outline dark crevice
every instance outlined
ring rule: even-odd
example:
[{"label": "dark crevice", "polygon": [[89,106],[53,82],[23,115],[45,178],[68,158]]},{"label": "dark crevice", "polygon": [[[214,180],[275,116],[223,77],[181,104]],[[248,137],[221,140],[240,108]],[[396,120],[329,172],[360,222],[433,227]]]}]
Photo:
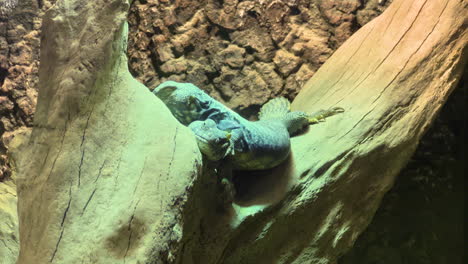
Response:
[{"label": "dark crevice", "polygon": [[0,86],[3,86],[4,82],[4,81],[8,75],[8,70],[0,67]]},{"label": "dark crevice", "polygon": [[190,53],[194,51],[195,51],[195,46],[192,44],[187,45],[189,46],[184,47],[184,49],[183,53],[186,54]]},{"label": "dark crevice", "polygon": [[221,73],[218,71],[214,71],[216,72],[206,72],[205,74],[207,78],[209,83],[213,83],[215,78],[219,77],[220,75],[221,77]]},{"label": "dark crevice", "polygon": [[170,34],[174,36],[175,35],[177,35],[177,28],[178,26],[175,22],[174,24],[167,26],[168,31],[169,29]]},{"label": "dark crevice", "polygon": [[230,30],[229,30],[220,26],[218,26],[218,29],[216,33],[215,32],[215,36],[219,37],[220,39],[225,40],[231,42],[231,40],[230,33],[234,31]]},{"label": "dark crevice", "polygon": [[251,55],[256,53],[256,51],[253,47],[249,46],[245,46],[246,53]]},{"label": "dark crevice", "polygon": [[249,10],[247,13],[247,15],[257,20],[258,19],[258,15],[257,12],[256,12],[253,10]]},{"label": "dark crevice", "polygon": [[[171,75],[162,71],[160,67],[163,63],[159,60],[155,54],[151,53],[148,57],[149,58],[154,69],[156,73],[159,78],[168,77]],[[175,50],[172,46],[171,48],[174,53],[175,51]],[[153,87],[148,87],[151,88]]]},{"label": "dark crevice", "polygon": [[[159,35],[164,33],[163,32],[162,29],[158,26],[154,26],[156,27],[153,27],[154,33],[155,35]],[[149,34],[151,35],[149,37],[151,38],[153,34]]]},{"label": "dark crevice", "polygon": [[301,13],[300,9],[296,6],[292,6],[291,8],[290,6],[290,12],[289,14],[293,16],[295,15],[299,15]]},{"label": "dark crevice", "polygon": [[260,110],[261,106],[262,105],[255,104],[253,104],[243,109],[239,109],[235,108],[233,110],[238,113],[243,117],[250,120],[255,120],[258,118],[257,115]]}]

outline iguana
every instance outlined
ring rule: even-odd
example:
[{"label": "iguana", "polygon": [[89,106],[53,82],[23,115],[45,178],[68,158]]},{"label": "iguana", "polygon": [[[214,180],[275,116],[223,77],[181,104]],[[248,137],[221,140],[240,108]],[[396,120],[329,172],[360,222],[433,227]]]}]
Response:
[{"label": "iguana", "polygon": [[321,111],[312,115],[298,111],[290,111],[290,103],[286,98],[280,97],[271,100],[261,107],[258,121],[249,121],[214,99],[199,88],[190,83],[180,83],[172,81],[167,81],[154,88],[153,93],[163,101],[178,121],[187,126],[194,132],[201,152],[211,160],[230,159],[234,169],[243,170],[256,170],[273,168],[286,160],[290,153],[290,136],[292,136],[310,124],[322,121],[327,117],[343,112],[342,108],[337,107]]}]

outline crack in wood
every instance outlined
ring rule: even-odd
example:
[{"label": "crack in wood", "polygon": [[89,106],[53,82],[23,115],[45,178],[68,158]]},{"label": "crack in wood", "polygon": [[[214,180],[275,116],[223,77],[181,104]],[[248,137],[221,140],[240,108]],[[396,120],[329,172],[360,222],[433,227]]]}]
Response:
[{"label": "crack in wood", "polygon": [[61,231],[58,241],[57,241],[55,249],[53,253],[49,262],[53,262],[53,261],[55,257],[60,243],[63,236],[64,230],[64,228],[62,228]]},{"label": "crack in wood", "polygon": [[[47,161],[50,151],[50,147],[48,147],[47,150],[47,152],[41,166],[40,172],[41,170],[42,172]],[[38,173],[34,176],[34,180],[36,178],[39,173]]]},{"label": "crack in wood", "polygon": [[68,211],[70,207],[72,199],[71,185],[70,183],[69,194],[69,200],[63,216],[62,218],[61,225],[61,232],[59,238],[57,242],[53,253],[49,262],[53,262],[54,259],[58,250],[59,245],[63,236],[64,230],[65,229],[64,225]]},{"label": "crack in wood", "polygon": [[[328,88],[324,88],[327,92],[321,97],[316,100],[314,104],[316,104],[323,98],[327,97],[331,97],[337,92],[342,89],[336,89],[328,96],[326,96],[328,92],[328,91],[332,91],[336,84],[340,82],[345,74],[346,74],[346,71],[342,71],[342,72],[340,75],[332,85]],[[361,48],[363,44],[367,38],[373,31],[375,27],[375,23],[374,23],[371,25],[372,27],[367,34],[362,40],[358,47],[351,55],[347,60],[343,66],[344,67],[346,67],[349,63],[351,60],[357,53]]]},{"label": "crack in wood", "polygon": [[133,192],[133,196],[134,196],[138,188],[140,181],[145,169],[148,157],[146,157],[144,161],[144,163],[139,175],[139,177],[137,181],[136,185]]},{"label": "crack in wood", "polygon": [[70,186],[69,193],[69,200],[63,216],[62,219],[61,223],[61,227],[65,226],[64,225],[64,224],[68,211],[69,210],[72,198],[71,188],[71,184]]},{"label": "crack in wood", "polygon": [[[397,78],[406,68],[409,62],[413,57],[420,49],[422,47],[429,37],[432,34],[439,23],[440,22],[440,18],[445,10],[448,4],[448,0],[438,17],[437,21],[432,28],[418,47],[409,57],[402,68],[394,77],[390,82],[388,85],[386,85],[382,91],[373,102],[374,105],[380,98],[386,90]],[[403,108],[411,104],[417,97],[417,95],[412,95],[410,99],[406,104],[402,105],[396,106],[396,108]],[[387,123],[391,121],[393,116],[391,113],[390,118],[383,120],[383,124],[380,125],[378,129],[373,129],[375,130],[379,130],[389,125]],[[375,109],[375,107],[374,107],[371,111]],[[361,118],[361,120],[359,122],[363,120]],[[366,140],[365,138],[363,142]],[[392,112],[396,112],[396,109],[395,111]],[[388,115],[383,115],[386,116]]]},{"label": "crack in wood", "polygon": [[98,188],[95,188],[88,199],[83,208],[82,211],[81,215],[83,215],[86,209],[94,195],[97,189]]},{"label": "crack in wood", "polygon": [[[380,99],[383,94],[406,68],[407,65],[412,58],[420,49],[425,42],[432,33],[439,22],[440,21],[440,17],[446,8],[448,3],[448,0],[442,11],[439,15],[439,19],[431,30],[415,51],[410,55],[401,69],[397,72],[393,78],[382,90],[372,103],[375,106],[365,114],[363,116],[355,125],[342,136],[337,140],[340,140],[347,135],[361,122],[372,112],[374,111],[377,106],[375,103]],[[369,75],[376,71],[394,50],[399,43],[400,43],[403,38],[410,30],[420,14],[422,10],[427,2],[427,0],[421,5],[421,7],[413,20],[408,28],[388,54],[385,57],[377,66],[374,70],[370,73],[357,85],[354,88],[351,92],[355,90],[364,80],[366,80]],[[342,100],[344,99],[340,99],[337,104]]]},{"label": "crack in wood", "polygon": [[132,236],[133,232],[131,228],[132,227],[132,223],[134,218],[137,207],[140,201],[139,199],[135,205],[134,209],[129,221],[128,228],[129,232],[129,236],[126,250],[124,256],[124,263],[126,263],[126,258],[128,254],[129,248],[130,250]]},{"label": "crack in wood", "polygon": [[385,30],[381,32],[386,32],[392,23],[396,14],[397,14],[400,9],[405,1],[402,1],[398,7],[397,7],[395,11],[391,16],[390,20],[387,24]]},{"label": "crack in wood", "polygon": [[118,180],[120,175],[120,166],[122,159],[122,153],[123,155],[122,151],[119,156],[119,160],[117,162],[117,169],[116,167],[117,174],[114,181],[114,189],[118,188],[117,187]]},{"label": "crack in wood", "polygon": [[67,130],[65,129],[63,132],[62,138],[61,141],[59,150],[56,157],[55,158],[53,162],[46,181],[49,179],[55,167],[55,165],[62,151],[64,141]]},{"label": "crack in wood", "polygon": [[[427,0],[421,5],[421,6],[416,15],[409,26],[408,27],[391,49],[385,56],[377,65],[374,69],[369,72],[365,77],[354,86],[348,94],[352,94],[363,82],[367,80],[369,76],[377,71],[380,67],[388,58],[394,51],[397,46],[399,45],[402,40],[407,34],[414,24],[421,12],[427,2]],[[337,105],[345,98],[341,98],[343,99],[338,100],[335,105]]]},{"label": "crack in wood", "polygon": [[84,158],[85,154],[85,150],[83,148],[81,155],[80,164],[79,162],[78,171],[78,187],[80,187],[81,181],[81,172]]},{"label": "crack in wood", "polygon": [[80,162],[78,168],[78,187],[80,187],[81,183],[82,166],[83,164],[85,154],[85,150],[84,143],[86,139],[86,133],[89,126],[89,122],[92,114],[93,114],[95,106],[95,103],[94,103],[88,116],[86,121],[85,126],[82,137],[80,146],[81,152],[81,157]]},{"label": "crack in wood", "polygon": [[94,182],[95,183],[98,181],[102,173],[103,167],[104,167],[106,162],[108,161],[106,160],[104,160],[104,161],[100,167],[98,173],[98,174]]},{"label": "crack in wood", "polygon": [[172,151],[172,155],[169,163],[167,175],[166,175],[168,178],[171,172],[172,164],[174,160],[177,144],[177,140],[176,140],[178,133],[178,126],[177,128],[176,126],[174,136],[173,138],[174,146]]}]

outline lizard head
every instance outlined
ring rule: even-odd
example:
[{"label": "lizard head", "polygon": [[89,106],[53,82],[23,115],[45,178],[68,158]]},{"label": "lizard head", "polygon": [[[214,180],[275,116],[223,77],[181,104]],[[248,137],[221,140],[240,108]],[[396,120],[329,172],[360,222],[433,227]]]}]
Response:
[{"label": "lizard head", "polygon": [[167,81],[157,86],[152,92],[163,101],[178,121],[185,125],[188,125],[196,120],[200,120],[202,115],[208,108],[211,101],[209,96],[193,84],[189,83],[180,83],[172,81]]},{"label": "lizard head", "polygon": [[215,122],[210,119],[203,121],[195,121],[190,124],[189,127],[195,135],[197,142],[199,148],[202,153],[206,155],[209,160],[217,161],[221,159],[234,152],[234,148],[231,139],[231,134],[225,131],[218,129]]}]

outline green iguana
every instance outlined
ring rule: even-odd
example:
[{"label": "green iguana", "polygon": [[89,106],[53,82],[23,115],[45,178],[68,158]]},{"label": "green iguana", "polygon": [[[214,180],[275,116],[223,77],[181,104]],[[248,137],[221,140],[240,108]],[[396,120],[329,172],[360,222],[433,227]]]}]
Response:
[{"label": "green iguana", "polygon": [[153,93],[163,101],[178,121],[187,126],[194,132],[201,152],[211,160],[230,159],[234,169],[243,170],[253,170],[268,169],[276,166],[286,160],[290,153],[290,136],[292,136],[310,124],[324,121],[325,118],[344,111],[342,108],[337,107],[310,115],[304,112],[296,111],[290,111],[290,104],[288,100],[282,97],[273,99],[263,105],[259,113],[259,121],[249,121],[214,99],[191,83],[180,83],[172,81],[168,81],[161,84],[154,89]]}]

